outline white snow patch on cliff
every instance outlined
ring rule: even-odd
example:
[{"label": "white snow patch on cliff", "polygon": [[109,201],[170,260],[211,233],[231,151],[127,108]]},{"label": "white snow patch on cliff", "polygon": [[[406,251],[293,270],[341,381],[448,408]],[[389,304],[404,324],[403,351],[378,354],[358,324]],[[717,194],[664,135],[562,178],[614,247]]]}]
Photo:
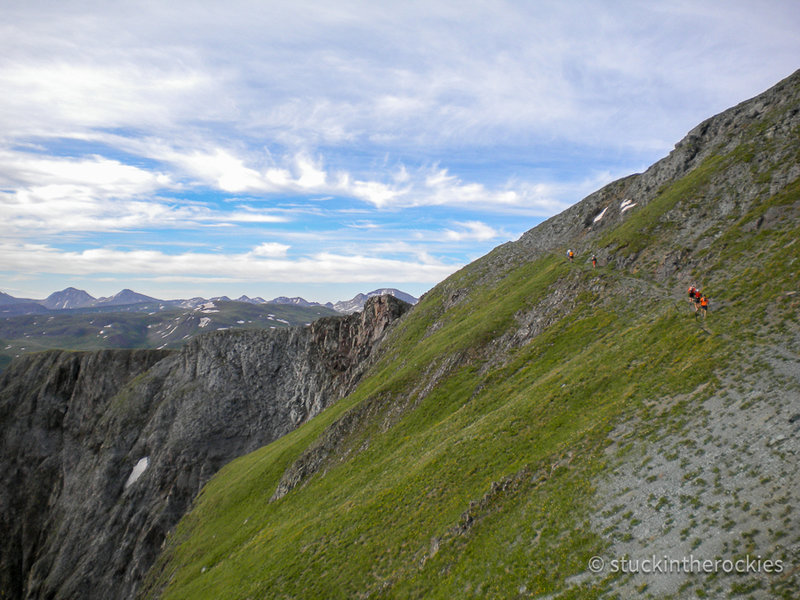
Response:
[{"label": "white snow patch on cliff", "polygon": [[149,457],[144,457],[139,460],[134,467],[125,484],[125,489],[137,481],[141,475],[142,475],[149,465]]},{"label": "white snow patch on cliff", "polygon": [[608,209],[608,207],[606,207],[599,215],[594,218],[594,223],[596,223],[600,221],[603,217]]}]

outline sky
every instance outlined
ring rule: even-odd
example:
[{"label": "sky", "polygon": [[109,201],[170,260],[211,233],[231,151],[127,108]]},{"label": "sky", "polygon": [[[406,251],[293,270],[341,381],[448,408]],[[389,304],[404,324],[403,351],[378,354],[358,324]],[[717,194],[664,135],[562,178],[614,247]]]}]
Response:
[{"label": "sky", "polygon": [[800,3],[782,0],[742,1],[391,1],[74,1],[0,0],[0,290],[17,297],[40,298],[71,285],[100,298],[126,287],[158,298],[299,296],[321,302],[341,300],[381,287],[395,287],[417,296],[493,247],[511,240],[616,178],[642,171],[662,157],[696,124],[771,87],[800,67]]}]

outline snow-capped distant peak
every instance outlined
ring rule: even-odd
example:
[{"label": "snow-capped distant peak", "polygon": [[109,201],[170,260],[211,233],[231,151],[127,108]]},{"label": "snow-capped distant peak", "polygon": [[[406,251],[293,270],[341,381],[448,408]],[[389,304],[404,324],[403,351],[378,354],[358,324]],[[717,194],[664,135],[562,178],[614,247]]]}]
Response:
[{"label": "snow-capped distant peak", "polygon": [[69,287],[61,291],[53,293],[40,303],[47,308],[57,310],[61,310],[86,307],[91,306],[96,302],[96,299],[83,290],[80,290],[73,287]]}]

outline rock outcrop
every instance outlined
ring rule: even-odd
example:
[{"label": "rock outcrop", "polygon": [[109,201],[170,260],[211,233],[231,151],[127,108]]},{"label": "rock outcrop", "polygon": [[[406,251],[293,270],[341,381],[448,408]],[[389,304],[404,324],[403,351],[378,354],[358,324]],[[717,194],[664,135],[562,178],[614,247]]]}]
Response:
[{"label": "rock outcrop", "polygon": [[256,331],[219,331],[194,339],[179,352],[110,350],[90,353],[51,352],[25,357],[12,363],[0,380],[0,484],[0,536],[4,541],[0,556],[0,598],[133,598],[139,582],[156,557],[168,532],[177,523],[205,482],[228,461],[283,436],[350,391],[374,357],[388,327],[410,307],[389,295],[371,299],[360,314],[320,319],[307,327]]}]

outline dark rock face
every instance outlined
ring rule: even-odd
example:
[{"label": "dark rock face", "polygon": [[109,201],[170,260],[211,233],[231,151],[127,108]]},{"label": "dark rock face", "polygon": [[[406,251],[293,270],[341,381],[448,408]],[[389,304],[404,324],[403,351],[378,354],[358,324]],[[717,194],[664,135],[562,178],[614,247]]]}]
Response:
[{"label": "dark rock face", "polygon": [[3,466],[0,493],[0,589],[2,598],[129,598],[135,595],[139,582],[154,561],[169,530],[179,521],[204,483],[227,462],[284,435],[350,391],[373,358],[388,326],[410,307],[389,295],[372,299],[361,314],[321,319],[305,328],[216,332],[197,338],[179,352],[113,350],[90,353],[48,352],[13,362],[0,380],[0,460]]}]

